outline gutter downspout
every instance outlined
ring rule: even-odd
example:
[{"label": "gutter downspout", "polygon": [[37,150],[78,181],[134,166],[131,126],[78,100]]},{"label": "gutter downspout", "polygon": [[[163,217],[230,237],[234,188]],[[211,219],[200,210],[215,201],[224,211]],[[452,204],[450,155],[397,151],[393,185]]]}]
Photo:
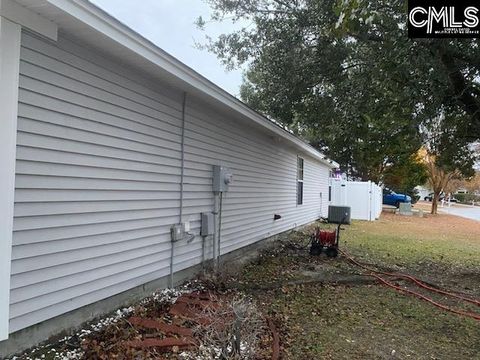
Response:
[{"label": "gutter downspout", "polygon": [[[183,223],[183,214],[184,180],[185,156],[185,113],[187,94],[186,92],[183,93],[182,112],[181,149],[181,168],[180,191],[179,218],[179,224]],[[169,287],[173,289],[174,259],[174,251],[175,243],[172,239],[171,244],[170,269]]]}]

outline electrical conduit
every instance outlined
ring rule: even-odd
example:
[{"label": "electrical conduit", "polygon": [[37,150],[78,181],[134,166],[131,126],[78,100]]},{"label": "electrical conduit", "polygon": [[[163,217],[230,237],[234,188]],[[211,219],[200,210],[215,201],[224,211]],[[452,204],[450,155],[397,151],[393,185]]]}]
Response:
[{"label": "electrical conduit", "polygon": [[[181,131],[181,167],[180,190],[179,218],[179,224],[182,224],[183,220],[183,214],[184,180],[185,156],[185,114],[187,94],[185,91],[183,94],[182,108]],[[173,277],[174,271],[174,255],[175,243],[172,238],[171,243],[170,270],[169,283],[169,287],[173,289],[174,281]]]}]

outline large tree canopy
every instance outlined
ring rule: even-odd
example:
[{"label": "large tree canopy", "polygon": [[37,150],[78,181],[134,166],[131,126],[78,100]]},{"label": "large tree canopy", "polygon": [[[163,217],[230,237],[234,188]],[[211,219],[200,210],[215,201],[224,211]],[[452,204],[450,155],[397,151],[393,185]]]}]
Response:
[{"label": "large tree canopy", "polygon": [[[286,124],[339,162],[347,173],[356,177],[380,181],[404,168],[412,169],[412,157],[424,142],[429,142],[429,127],[440,118],[444,119],[448,136],[454,138],[456,146],[445,158],[453,157],[458,161],[458,154],[464,155],[468,143],[480,138],[480,51],[478,39],[445,40],[421,39],[412,40],[407,37],[406,14],[406,0],[207,0],[213,9],[213,20],[232,19],[252,22],[242,29],[211,40],[206,46],[231,67],[249,64],[241,91],[241,98],[255,109]],[[199,18],[199,26],[206,24]]]}]

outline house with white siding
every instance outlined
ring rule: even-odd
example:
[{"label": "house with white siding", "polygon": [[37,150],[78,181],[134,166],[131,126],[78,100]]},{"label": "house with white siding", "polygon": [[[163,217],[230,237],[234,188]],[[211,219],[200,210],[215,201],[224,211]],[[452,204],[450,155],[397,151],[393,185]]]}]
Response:
[{"label": "house with white siding", "polygon": [[[287,131],[258,113],[87,1],[83,0],[0,0],[0,237],[0,356],[27,347],[159,288],[184,280],[199,270],[203,260],[240,253],[259,241],[327,215],[329,171],[338,165]],[[222,185],[229,188],[223,192],[213,192],[214,166],[220,166],[232,177]],[[211,221],[208,234],[202,232],[202,212]],[[173,243],[172,227],[180,233]]]}]

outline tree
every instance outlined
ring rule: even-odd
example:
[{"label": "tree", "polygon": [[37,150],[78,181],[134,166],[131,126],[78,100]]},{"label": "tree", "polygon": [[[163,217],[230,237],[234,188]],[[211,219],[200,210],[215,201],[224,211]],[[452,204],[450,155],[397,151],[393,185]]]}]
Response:
[{"label": "tree", "polygon": [[432,203],[431,210],[431,214],[437,214],[438,204],[439,198],[441,193],[449,184],[452,180],[460,178],[460,174],[457,170],[452,171],[448,171],[444,169],[437,164],[437,160],[436,156],[432,154],[425,150],[420,151],[421,155],[422,153],[423,160],[427,170],[428,178],[428,183],[433,191]]},{"label": "tree", "polygon": [[477,171],[475,175],[470,180],[465,182],[462,184],[466,189],[468,192],[473,194],[480,193],[480,171]]},{"label": "tree", "polygon": [[382,181],[389,170],[409,160],[417,151],[424,140],[421,129],[426,128],[443,113],[450,122],[447,128],[453,132],[460,149],[480,137],[479,85],[480,49],[477,39],[446,40],[408,39],[406,31],[406,2],[398,0],[209,0],[213,13],[213,20],[228,19],[250,21],[252,25],[212,40],[205,46],[230,67],[249,64],[241,91],[241,98],[253,108],[287,125],[328,155],[338,161],[350,177]]},{"label": "tree", "polygon": [[428,176],[428,182],[433,192],[431,214],[437,214],[438,202],[441,192],[449,192],[451,187],[452,181],[471,178],[474,174],[474,164],[477,156],[473,149],[466,143],[461,144],[456,140],[456,130],[450,127],[452,121],[447,118],[451,115],[442,114],[437,118],[431,121],[421,130],[424,137],[424,144],[418,153],[419,161],[423,163],[426,167]]},{"label": "tree", "polygon": [[397,56],[402,54],[407,56],[411,62],[411,70],[409,79],[405,79],[406,86],[419,89],[423,95],[421,105],[426,109],[431,108],[427,113],[434,113],[440,109],[456,115],[451,117],[452,122],[450,126],[457,129],[457,136],[472,142],[480,138],[480,84],[479,80],[480,64],[480,51],[478,39],[419,39],[411,40],[407,38],[406,13],[407,2],[400,0],[387,1],[383,0],[342,0],[337,9],[340,15],[337,27],[341,29],[347,34],[359,35],[363,38],[375,41],[385,42],[393,32],[402,33],[402,37],[395,44],[394,51],[391,55],[395,62],[399,62]]},{"label": "tree", "polygon": [[453,194],[461,188],[463,184],[467,183],[469,181],[463,178],[457,178],[452,180],[449,183],[443,190],[445,194]]},{"label": "tree", "polygon": [[467,191],[471,194],[475,194],[480,193],[480,171],[476,171],[475,175],[468,179],[462,179],[458,181],[454,181],[453,183],[452,190],[456,191],[460,189],[463,189]]},{"label": "tree", "polygon": [[427,169],[424,163],[418,159],[416,154],[409,157],[406,161],[386,169],[383,180],[383,184],[388,188],[393,189],[400,193],[410,195],[412,199],[416,201],[418,198],[418,193],[415,187],[420,184],[425,184],[428,179]]}]

